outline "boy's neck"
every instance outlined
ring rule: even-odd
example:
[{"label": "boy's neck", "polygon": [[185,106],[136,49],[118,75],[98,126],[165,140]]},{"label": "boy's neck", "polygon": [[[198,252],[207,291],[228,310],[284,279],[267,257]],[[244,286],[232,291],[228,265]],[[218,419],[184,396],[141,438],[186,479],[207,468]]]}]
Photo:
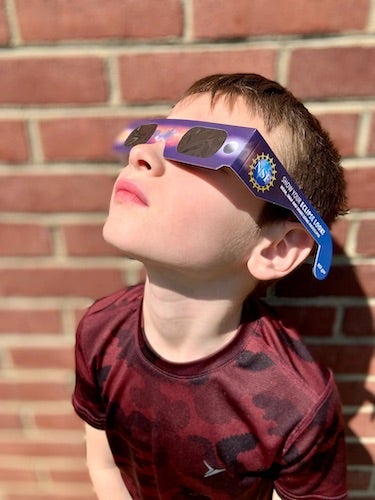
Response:
[{"label": "boy's neck", "polygon": [[181,285],[150,278],[149,274],[146,280],[143,305],[143,318],[146,337],[152,348],[162,357],[173,362],[187,362],[196,360],[210,355],[224,347],[236,334],[240,321],[243,303],[251,288],[248,279],[242,283],[213,280],[208,280],[187,284],[185,279]]}]

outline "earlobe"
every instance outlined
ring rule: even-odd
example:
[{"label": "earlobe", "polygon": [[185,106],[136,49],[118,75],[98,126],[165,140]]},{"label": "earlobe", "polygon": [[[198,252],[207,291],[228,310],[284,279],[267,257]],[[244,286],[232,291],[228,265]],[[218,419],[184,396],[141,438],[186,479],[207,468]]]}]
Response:
[{"label": "earlobe", "polygon": [[313,246],[314,242],[312,238],[298,222],[285,221],[282,223],[277,223],[266,226],[261,230],[261,234],[257,243],[253,249],[247,264],[248,270],[256,279],[264,281],[279,279],[287,275],[300,265],[309,255]]}]

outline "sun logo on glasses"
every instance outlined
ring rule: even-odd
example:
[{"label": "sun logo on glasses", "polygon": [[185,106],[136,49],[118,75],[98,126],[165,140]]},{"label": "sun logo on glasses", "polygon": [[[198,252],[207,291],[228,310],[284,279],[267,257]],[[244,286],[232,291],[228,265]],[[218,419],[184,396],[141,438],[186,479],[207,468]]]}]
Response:
[{"label": "sun logo on glasses", "polygon": [[264,192],[270,189],[274,184],[276,177],[276,165],[274,161],[268,154],[263,153],[256,156],[253,161],[249,168],[249,179],[252,185],[256,190],[260,192]]}]

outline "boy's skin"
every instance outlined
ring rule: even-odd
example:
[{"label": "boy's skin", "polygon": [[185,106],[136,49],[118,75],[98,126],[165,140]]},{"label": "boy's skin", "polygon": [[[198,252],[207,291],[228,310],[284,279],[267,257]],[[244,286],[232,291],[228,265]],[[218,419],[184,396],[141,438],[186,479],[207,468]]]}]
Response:
[{"label": "boy's skin", "polygon": [[[260,228],[256,222],[265,202],[254,197],[229,169],[214,171],[185,166],[165,160],[163,156],[163,143],[136,145],[131,151],[128,165],[120,174],[113,191],[109,213],[103,233],[106,240],[119,248],[129,257],[140,261],[145,265],[146,279],[143,306],[144,327],[149,344],[162,357],[173,362],[187,362],[203,358],[219,350],[236,335],[244,299],[254,291],[259,281],[280,279],[288,274],[306,259],[313,246],[312,238],[299,223],[286,220],[264,225]],[[249,106],[239,97],[232,106],[225,97],[217,97],[212,105],[210,94],[201,94],[188,97],[179,102],[170,113],[169,118],[199,120],[257,128],[277,154],[277,137],[282,131],[276,128],[268,134],[261,117],[249,112]],[[131,498],[113,461],[105,433],[86,424],[87,456],[89,471],[99,500],[123,500]]]}]

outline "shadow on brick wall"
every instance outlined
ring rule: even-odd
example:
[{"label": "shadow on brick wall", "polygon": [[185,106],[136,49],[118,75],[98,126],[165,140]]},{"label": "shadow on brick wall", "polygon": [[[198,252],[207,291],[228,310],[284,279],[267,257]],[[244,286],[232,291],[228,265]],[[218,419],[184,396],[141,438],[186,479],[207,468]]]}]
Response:
[{"label": "shadow on brick wall", "polygon": [[368,377],[373,366],[374,355],[373,340],[375,334],[373,313],[368,304],[368,286],[363,275],[350,261],[341,248],[335,243],[335,257],[333,266],[327,279],[322,281],[315,280],[312,275],[310,263],[305,264],[287,278],[274,285],[268,291],[266,300],[278,311],[286,325],[297,329],[305,340],[316,359],[332,369],[335,375],[342,400],[346,427],[348,459],[350,498],[354,500],[357,494],[373,492],[372,477],[372,470],[375,460],[375,447],[372,443],[375,433],[375,415],[373,410],[375,403],[375,384]]}]

